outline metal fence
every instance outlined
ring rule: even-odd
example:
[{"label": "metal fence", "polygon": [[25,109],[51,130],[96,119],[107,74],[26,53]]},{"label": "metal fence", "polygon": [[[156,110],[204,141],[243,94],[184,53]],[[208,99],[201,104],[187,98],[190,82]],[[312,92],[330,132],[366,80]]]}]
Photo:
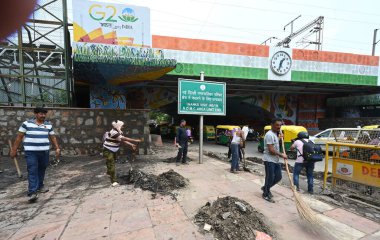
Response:
[{"label": "metal fence", "polygon": [[26,105],[43,104],[49,106],[65,106],[70,105],[71,94],[72,90],[71,69],[70,42],[68,29],[66,0],[39,0],[34,12],[31,16],[29,21],[13,34],[0,42],[0,105]]},{"label": "metal fence", "polygon": [[329,161],[332,161],[332,169],[331,178],[332,188],[338,190],[347,194],[356,195],[359,197],[370,197],[372,201],[380,202],[380,130],[364,130],[359,132],[355,140],[356,143],[352,143],[332,142],[327,144],[326,148],[332,149],[331,159],[328,151],[326,151],[326,159],[324,185],[325,188],[328,176],[328,169]]}]

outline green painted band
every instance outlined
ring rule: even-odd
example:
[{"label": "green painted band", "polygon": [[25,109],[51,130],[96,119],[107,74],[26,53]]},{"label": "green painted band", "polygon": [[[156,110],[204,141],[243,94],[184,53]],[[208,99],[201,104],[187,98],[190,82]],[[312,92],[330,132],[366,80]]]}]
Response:
[{"label": "green painted band", "polygon": [[377,76],[373,76],[353,75],[347,74],[325,73],[313,72],[297,71],[292,71],[292,81],[299,82],[307,82],[322,83],[339,84],[360,85],[377,86]]}]

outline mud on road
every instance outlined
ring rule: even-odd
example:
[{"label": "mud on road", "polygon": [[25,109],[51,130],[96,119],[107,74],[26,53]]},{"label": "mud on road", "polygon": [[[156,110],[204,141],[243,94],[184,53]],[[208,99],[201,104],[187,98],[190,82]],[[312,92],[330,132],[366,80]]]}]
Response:
[{"label": "mud on road", "polygon": [[211,204],[209,201],[206,205],[201,208],[195,216],[195,222],[199,227],[201,232],[205,232],[204,228],[205,224],[211,225],[211,231],[216,239],[222,240],[251,239],[256,239],[257,231],[265,233],[275,239],[277,239],[275,231],[269,227],[270,225],[268,221],[264,216],[264,215],[255,210],[250,204],[243,200],[234,197],[226,196],[228,197],[219,198]]},{"label": "mud on road", "polygon": [[128,175],[120,176],[119,179],[119,184],[132,184],[136,188],[140,188],[143,190],[148,190],[154,193],[151,197],[155,198],[157,193],[164,195],[170,195],[174,198],[176,198],[176,194],[171,191],[186,187],[190,181],[184,177],[173,170],[172,169],[157,176],[153,174],[148,174],[140,170],[133,169],[129,171]]}]

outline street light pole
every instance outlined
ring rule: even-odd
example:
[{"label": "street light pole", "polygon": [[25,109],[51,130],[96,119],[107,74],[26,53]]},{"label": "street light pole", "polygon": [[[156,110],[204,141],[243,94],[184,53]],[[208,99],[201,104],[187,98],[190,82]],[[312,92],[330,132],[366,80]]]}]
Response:
[{"label": "street light pole", "polygon": [[375,56],[376,45],[380,40],[377,41],[377,31],[380,29],[374,29],[373,41],[372,52],[372,56]]},{"label": "street light pole", "polygon": [[[203,162],[203,139],[204,117],[203,115],[200,115],[199,128],[199,164],[202,164]],[[204,81],[204,73],[202,70],[200,73],[200,81]]]}]

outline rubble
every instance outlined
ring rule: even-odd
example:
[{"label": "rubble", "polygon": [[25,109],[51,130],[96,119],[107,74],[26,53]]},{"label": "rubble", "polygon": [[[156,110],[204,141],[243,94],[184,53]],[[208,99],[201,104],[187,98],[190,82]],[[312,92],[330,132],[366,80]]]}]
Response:
[{"label": "rubble", "polygon": [[172,198],[176,196],[171,192],[174,190],[186,187],[189,181],[181,175],[176,172],[172,169],[157,176],[153,174],[148,174],[144,172],[139,170],[134,169],[130,170],[128,174],[120,177],[120,184],[133,184],[135,188],[140,188],[144,190],[148,190],[154,193],[159,193],[163,195],[172,195]]},{"label": "rubble", "polygon": [[214,238],[221,240],[250,239],[256,239],[258,232],[263,232],[275,239],[276,239],[276,233],[268,226],[270,226],[263,214],[258,212],[249,204],[243,200],[234,197],[226,196],[228,197],[219,198],[211,204],[209,202],[201,208],[195,216],[195,222],[199,227],[201,232],[204,232],[206,224],[211,226],[209,231],[214,234]]}]

